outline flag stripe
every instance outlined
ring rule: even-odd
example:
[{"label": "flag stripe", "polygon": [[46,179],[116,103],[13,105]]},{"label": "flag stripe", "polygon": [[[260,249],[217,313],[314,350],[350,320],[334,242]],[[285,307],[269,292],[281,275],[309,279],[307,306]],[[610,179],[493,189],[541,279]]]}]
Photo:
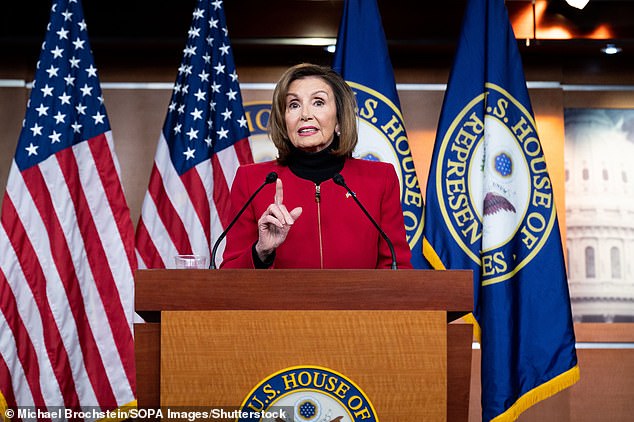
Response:
[{"label": "flag stripe", "polygon": [[[121,238],[121,233],[132,233],[134,229],[130,215],[129,209],[126,203],[122,184],[119,175],[120,173],[114,155],[114,148],[110,130],[104,134],[98,136],[98,138],[103,137],[103,141],[97,141],[89,143],[93,158],[93,161],[103,187],[103,193],[107,199],[109,205],[108,210],[112,211],[114,222],[117,228],[116,233],[120,234],[111,245],[117,248],[116,253],[118,257],[121,248],[128,258],[128,266],[116,266],[120,270],[119,277],[114,277],[118,281],[130,276],[130,271],[136,261],[134,245],[129,242],[123,242]],[[120,292],[122,299],[126,299],[130,302],[129,291]],[[110,252],[110,247],[105,249]],[[130,310],[134,308],[127,307]]]},{"label": "flag stripe", "polygon": [[223,227],[227,227],[227,226],[231,220],[230,211],[230,204],[229,197],[230,189],[228,185],[217,153],[211,160],[214,181],[213,188],[213,199],[218,216]]},{"label": "flag stripe", "polygon": [[240,165],[248,164],[252,162],[252,153],[249,142],[249,138],[244,138],[234,143],[234,149],[238,158]]},{"label": "flag stripe", "polygon": [[0,298],[0,353],[8,375],[6,382],[0,382],[1,395],[20,407],[37,405],[49,411],[51,407],[113,409],[121,405],[135,402],[135,368],[132,323],[134,315],[133,273],[137,265],[134,243],[134,233],[122,187],[108,120],[88,39],[81,0],[53,0],[47,29],[9,176],[1,214],[0,251],[0,268],[2,291]]},{"label": "flag stripe", "polygon": [[[48,234],[39,213],[31,212],[37,208],[30,195],[20,172],[16,171],[15,161],[9,178],[5,203],[9,204],[9,197],[15,206],[16,212],[24,223],[21,227],[28,235],[24,238],[19,238],[13,230],[8,233],[14,238],[10,241],[17,247],[28,243],[37,249],[37,256],[26,262],[23,273],[18,264],[17,249],[10,248],[8,239],[3,238],[3,270],[12,276],[10,280],[15,295],[22,310],[21,315],[25,325],[29,328],[29,335],[37,345],[44,343],[40,322],[41,318],[33,312],[36,308],[31,290],[23,287],[28,286],[26,276],[30,282],[44,285],[45,289],[39,289],[39,294],[45,294],[49,303],[56,305],[51,308],[64,343],[64,349],[59,348],[60,344],[53,344],[61,353],[65,350],[72,362],[76,380],[88,379],[83,361],[83,355],[76,345],[79,341],[73,319],[69,318],[71,307],[62,282],[54,268],[54,259],[51,249],[45,246],[50,242]],[[45,397],[53,404],[63,402],[60,396],[58,381],[51,372],[51,376],[42,377],[43,387],[46,391]],[[63,355],[40,354],[41,360],[39,366],[44,371],[58,359],[63,359]],[[77,391],[82,401],[89,403],[96,403],[93,390],[87,385]],[[23,392],[18,390],[21,404],[28,405],[30,401],[24,402]],[[47,269],[46,273],[34,271],[40,266]],[[30,374],[30,367],[26,366],[23,370]],[[10,209],[2,212],[11,215]],[[33,263],[36,258],[39,263]]]},{"label": "flag stripe", "polygon": [[[13,393],[13,389],[11,381],[11,374],[8,367],[6,362],[2,355],[2,350],[0,347],[0,408],[7,407],[16,407],[16,401],[15,397]],[[0,277],[5,278],[3,274],[0,271]],[[2,319],[3,315],[0,311],[0,319],[4,320]],[[0,323],[0,327],[4,324]]]},{"label": "flag stripe", "polygon": [[[67,242],[60,220],[50,210],[60,209],[61,204],[55,204],[52,197],[48,194],[48,183],[40,169],[40,167],[36,166],[22,172],[25,183],[34,200],[49,236],[54,263],[62,281],[69,302],[75,306],[69,306],[75,320],[79,341],[89,379],[94,389],[102,392],[98,398],[100,406],[105,407],[109,403],[114,403],[115,399],[112,390],[107,382],[106,370],[102,360],[89,358],[88,357],[100,356],[99,349],[88,319],[86,304],[82,295],[81,287],[73,259],[71,248]],[[62,173],[66,173],[65,167],[71,165],[76,169],[76,164],[74,160],[64,159],[64,155],[73,155],[69,150],[64,150],[59,153],[61,158],[57,167]],[[75,182],[71,177],[64,175],[59,180],[65,180],[72,193]],[[55,190],[54,194],[59,194],[64,190],[63,186],[59,186],[59,190]],[[50,166],[45,166],[46,172],[56,171]],[[74,202],[72,197],[67,193],[70,204]],[[49,180],[56,179],[55,175],[50,175]],[[69,222],[71,226],[75,226],[76,222]]]},{"label": "flag stripe", "polygon": [[[26,232],[9,196],[6,196],[3,205],[2,222],[5,232],[9,233],[9,238],[14,250],[21,251],[16,256],[21,268],[29,270],[28,276],[24,277],[24,281],[28,284],[36,307],[30,310],[37,309],[42,325],[41,330],[36,330],[41,336],[47,353],[60,357],[53,365],[56,380],[60,387],[64,402],[73,407],[77,406],[79,402],[75,387],[68,355],[63,347],[63,341],[54,317],[49,305],[46,301],[46,284],[37,281],[45,279],[40,263]],[[22,239],[23,241],[18,244],[10,239]],[[32,319],[27,321],[30,327],[34,326]],[[9,283],[3,275],[3,283]],[[6,311],[4,315],[12,315]],[[31,333],[36,334],[32,328]]]},{"label": "flag stripe", "polygon": [[144,255],[137,254],[140,268],[163,268],[166,266],[161,257],[158,250],[155,245],[153,240],[149,233],[144,221],[141,219],[138,224],[135,243],[144,245]]},{"label": "flag stripe", "polygon": [[[191,233],[190,236],[195,237],[205,236],[200,242],[195,239],[192,242],[193,245],[201,244],[208,245],[210,241],[210,209],[208,197],[200,176],[197,171],[190,171],[185,173],[181,176],[182,184],[186,187],[189,201],[185,209],[195,213],[197,217],[191,217],[191,220],[196,221],[202,226],[202,231]],[[188,220],[187,216],[181,216],[185,222]]]},{"label": "flag stripe", "polygon": [[[28,385],[29,391],[32,397],[33,404],[37,406],[46,406],[46,402],[40,384],[40,369],[39,360],[35,349],[29,337],[28,332],[21,319],[16,299],[13,295],[8,293],[11,291],[8,281],[2,272],[0,275],[0,292],[4,292],[2,296],[2,314],[9,317],[5,321],[18,347],[14,347],[15,355],[4,356],[5,359],[9,358],[17,358],[23,368],[29,368],[29,373],[25,375],[25,380]],[[8,335],[3,329],[3,337]]]},{"label": "flag stripe", "polygon": [[[107,207],[95,207],[96,201],[89,201],[86,195],[99,192],[99,196],[106,196],[103,187],[100,183],[91,182],[90,178],[95,176],[94,169],[98,169],[96,160],[92,160],[90,149],[103,153],[96,144],[107,145],[105,136],[101,135],[72,148],[64,150],[57,155],[76,211],[77,225],[83,238],[88,266],[82,266],[87,274],[81,275],[83,279],[92,279],[95,275],[99,277],[99,282],[89,286],[96,289],[102,299],[100,304],[104,309],[106,318],[110,326],[108,330],[101,330],[102,324],[95,317],[90,324],[95,336],[98,346],[104,342],[98,340],[106,336],[108,342],[114,341],[115,346],[121,356],[130,355],[128,348],[133,342],[132,334],[129,323],[120,300],[115,300],[121,296],[115,282],[113,272],[101,270],[109,267],[105,246],[102,242],[101,231],[97,229],[97,223],[101,221],[105,227],[113,224],[112,219],[100,214],[110,214],[111,208]],[[129,360],[125,369],[129,384],[134,386],[134,366],[130,367]],[[107,356],[103,356],[105,371],[112,372],[118,370],[120,365],[108,365]],[[79,168],[77,164],[78,158],[83,162],[93,161],[92,165]],[[85,182],[89,190],[85,190],[81,182]],[[125,251],[121,251],[117,256],[125,256]],[[109,246],[113,247],[117,242],[109,242]],[[111,336],[112,331],[120,334],[116,336]],[[92,270],[92,274],[88,271],[88,267]],[[81,180],[75,176],[80,175]]]},{"label": "flag stripe", "polygon": [[232,185],[238,166],[251,162],[251,152],[248,139],[244,139],[236,142],[235,147],[221,151],[212,157],[212,170],[214,179],[220,182],[213,185],[213,196],[217,214],[221,222],[222,227],[226,227],[230,222],[233,216],[231,214],[229,197],[230,187]]},{"label": "flag stripe", "polygon": [[[230,221],[231,216],[222,215],[218,210],[216,201],[213,196],[218,183],[226,185],[227,184],[224,178],[224,174],[220,174],[216,169],[219,161],[217,156],[225,154],[225,152],[229,152],[229,155],[236,155],[232,147],[217,154],[210,159],[211,165],[199,166],[196,169],[203,182],[205,189],[205,195],[208,199],[210,211],[209,219],[210,225],[210,239],[217,239],[221,234],[226,226],[228,220]],[[222,257],[224,252],[224,246],[227,242],[223,239],[217,249],[215,261],[216,267],[218,266],[218,257]],[[235,173],[237,167],[233,169]],[[210,242],[212,247],[213,243]]]},{"label": "flag stripe", "polygon": [[151,177],[137,229],[136,246],[139,264],[152,268],[172,267],[174,255],[192,253],[209,257],[213,244],[231,219],[229,197],[230,188],[238,165],[253,162],[248,138],[249,133],[241,98],[238,80],[231,52],[222,3],[199,0],[193,14],[187,42],[163,128],[160,133]]},{"label": "flag stripe", "polygon": [[192,253],[192,247],[186,234],[187,230],[176,209],[173,202],[169,198],[167,187],[163,182],[158,166],[155,164],[152,170],[152,174],[148,191],[157,209],[158,214],[157,216],[165,227],[168,236],[177,249],[183,253]]}]

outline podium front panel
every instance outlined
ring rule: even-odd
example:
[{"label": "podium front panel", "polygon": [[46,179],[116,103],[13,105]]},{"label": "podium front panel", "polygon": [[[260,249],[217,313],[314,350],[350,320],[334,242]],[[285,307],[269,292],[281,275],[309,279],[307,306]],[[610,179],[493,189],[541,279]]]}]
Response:
[{"label": "podium front panel", "polygon": [[161,406],[173,407],[240,408],[254,388],[272,375],[291,367],[313,366],[327,368],[341,374],[359,387],[371,403],[379,421],[445,421],[447,416],[447,334],[446,313],[435,311],[275,311],[242,311],[163,311],[161,325]]}]

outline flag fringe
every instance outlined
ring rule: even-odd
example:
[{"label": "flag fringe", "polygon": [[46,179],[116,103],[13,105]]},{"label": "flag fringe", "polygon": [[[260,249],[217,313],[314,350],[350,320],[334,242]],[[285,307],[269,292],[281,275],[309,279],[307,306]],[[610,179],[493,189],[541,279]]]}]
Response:
[{"label": "flag fringe", "polygon": [[574,367],[550,380],[529,391],[523,395],[510,407],[504,412],[492,419],[491,422],[509,422],[517,420],[521,413],[541,401],[546,399],[575,384],[580,379],[580,372],[577,364]]},{"label": "flag fringe", "polygon": [[111,418],[104,418],[97,420],[100,422],[119,422],[132,418],[127,413],[132,409],[137,409],[137,400],[132,401],[119,407],[111,413],[121,414],[121,417]]},{"label": "flag fringe", "polygon": [[[117,408],[116,413],[123,415],[119,418],[105,418],[98,420],[101,422],[120,422],[130,418],[124,416],[131,408],[137,409],[137,400],[128,403]],[[0,390],[0,421],[5,422],[10,422],[11,420],[6,413],[8,409],[8,405],[4,396]]]},{"label": "flag fringe", "polygon": [[4,396],[0,390],[0,421],[4,422],[8,422],[11,420],[7,417],[6,412],[8,409],[8,405]]}]

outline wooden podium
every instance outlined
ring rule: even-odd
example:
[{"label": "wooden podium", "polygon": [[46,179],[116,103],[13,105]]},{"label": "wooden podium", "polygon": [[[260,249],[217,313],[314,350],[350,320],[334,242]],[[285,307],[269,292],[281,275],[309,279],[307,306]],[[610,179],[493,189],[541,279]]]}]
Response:
[{"label": "wooden podium", "polygon": [[430,420],[467,421],[471,363],[472,325],[449,323],[472,309],[472,273],[467,271],[385,270],[141,270],[136,273],[136,310],[142,314],[153,313],[158,321],[135,325],[138,406],[144,408],[157,408],[161,406],[240,406],[253,388],[268,376],[285,368],[308,365],[330,368],[348,377],[364,391],[381,421],[411,421]]}]

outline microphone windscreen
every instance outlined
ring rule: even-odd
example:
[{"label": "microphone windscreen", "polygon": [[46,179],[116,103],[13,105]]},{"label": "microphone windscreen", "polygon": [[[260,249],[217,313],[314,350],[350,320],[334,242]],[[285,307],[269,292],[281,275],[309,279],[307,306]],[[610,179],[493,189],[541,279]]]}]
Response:
[{"label": "microphone windscreen", "polygon": [[336,173],[333,177],[333,181],[338,185],[343,186],[345,187],[345,183],[344,179],[342,175],[338,173]]},{"label": "microphone windscreen", "polygon": [[278,178],[278,176],[276,172],[271,172],[266,176],[265,183],[267,184],[275,182]]}]

